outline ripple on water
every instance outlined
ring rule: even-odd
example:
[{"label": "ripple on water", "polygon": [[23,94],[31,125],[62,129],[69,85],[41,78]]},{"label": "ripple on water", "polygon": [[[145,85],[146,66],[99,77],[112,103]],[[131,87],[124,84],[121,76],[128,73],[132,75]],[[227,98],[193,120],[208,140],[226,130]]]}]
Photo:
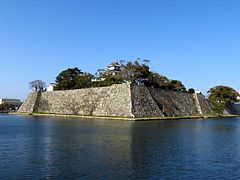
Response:
[{"label": "ripple on water", "polygon": [[192,120],[141,122],[136,122],[93,120],[83,120],[67,118],[42,117],[0,116],[0,179],[71,179],[75,178],[92,179],[158,179],[162,178],[181,179],[236,179],[240,178],[240,118],[224,119],[211,119],[200,121]]}]

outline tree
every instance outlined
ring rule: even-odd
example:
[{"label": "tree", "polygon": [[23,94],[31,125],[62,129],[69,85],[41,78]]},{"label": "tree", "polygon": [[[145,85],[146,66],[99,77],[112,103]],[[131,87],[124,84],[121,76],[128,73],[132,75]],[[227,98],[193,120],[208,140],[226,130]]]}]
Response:
[{"label": "tree", "polygon": [[224,109],[226,109],[230,104],[238,101],[237,96],[238,98],[238,94],[237,91],[230,87],[221,85],[220,86],[216,86],[212,88],[208,91],[209,96],[209,100],[213,103],[215,111],[222,113]]},{"label": "tree", "polygon": [[30,88],[34,90],[35,91],[41,92],[45,91],[46,87],[46,83],[44,81],[40,80],[36,80],[29,82],[29,84]]},{"label": "tree", "polygon": [[179,91],[186,92],[186,88],[185,87],[182,83],[181,81],[177,80],[171,80],[167,85],[167,89],[170,90]]},{"label": "tree", "polygon": [[195,93],[195,90],[192,88],[191,88],[187,91],[190,93]]},{"label": "tree", "polygon": [[101,78],[105,76],[106,72],[106,70],[104,69],[98,69],[96,73],[95,72],[95,76]]},{"label": "tree", "polygon": [[75,67],[76,68],[68,68],[68,69],[61,72],[56,78],[56,82],[57,84],[55,88],[57,90],[68,90],[75,89],[76,87],[77,82],[79,78],[79,76],[83,74],[79,68]]},{"label": "tree", "polygon": [[143,61],[145,65],[148,65],[151,61],[147,59],[144,59]]},{"label": "tree", "polygon": [[150,70],[149,66],[141,63],[139,57],[136,61],[132,62],[133,61],[128,61],[126,64],[122,64],[122,72],[121,74],[123,79],[129,81],[134,82],[140,80],[146,79],[148,80],[152,79],[153,75],[153,74]]},{"label": "tree", "polygon": [[167,84],[168,84],[170,80],[165,76],[161,75],[157,73],[153,73],[153,75],[151,81],[151,86],[157,88],[167,89]]},{"label": "tree", "polygon": [[110,86],[114,84],[120,84],[124,82],[124,79],[123,81],[122,76],[118,75],[109,75],[105,77],[104,80],[97,81],[93,83],[93,86],[96,87]]},{"label": "tree", "polygon": [[94,77],[92,74],[88,73],[84,72],[86,73],[80,75],[76,77],[76,84],[74,88],[75,89],[88,88],[93,86],[93,84],[92,80]]}]

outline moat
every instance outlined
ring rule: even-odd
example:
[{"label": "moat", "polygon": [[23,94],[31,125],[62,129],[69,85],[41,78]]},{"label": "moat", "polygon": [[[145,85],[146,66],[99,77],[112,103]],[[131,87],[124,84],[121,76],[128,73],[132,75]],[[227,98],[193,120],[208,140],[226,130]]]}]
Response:
[{"label": "moat", "polygon": [[5,115],[0,115],[0,179],[101,179],[158,179],[162,178],[181,179],[236,179],[240,178],[240,118],[196,120],[158,121],[143,122],[121,121],[99,120],[88,120],[72,118],[50,117],[40,117]]}]

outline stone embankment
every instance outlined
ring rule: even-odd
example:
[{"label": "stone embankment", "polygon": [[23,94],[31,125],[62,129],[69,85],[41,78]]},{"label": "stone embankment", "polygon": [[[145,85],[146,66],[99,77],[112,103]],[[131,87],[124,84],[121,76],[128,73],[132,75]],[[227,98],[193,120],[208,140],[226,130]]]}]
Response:
[{"label": "stone embankment", "polygon": [[30,114],[35,112],[36,111],[36,107],[38,104],[39,99],[40,101],[40,97],[41,93],[37,92],[31,92],[25,101],[21,106],[18,111],[19,112],[24,113],[28,113]]},{"label": "stone embankment", "polygon": [[238,102],[239,103],[234,103],[230,105],[229,104],[228,111],[228,112],[232,113],[230,114],[240,115],[240,103]]},{"label": "stone embankment", "polygon": [[70,115],[89,116],[104,117],[124,117],[128,118],[161,117],[180,117],[203,116],[213,116],[215,115],[211,108],[211,104],[206,100],[204,96],[195,94],[157,89],[153,88],[148,88],[144,86],[138,86],[130,84],[120,84],[118,85],[114,85],[107,87],[94,88],[74,90],[64,91],[42,92],[43,93],[32,92],[28,97],[19,110],[18,113],[42,113],[47,114]]}]

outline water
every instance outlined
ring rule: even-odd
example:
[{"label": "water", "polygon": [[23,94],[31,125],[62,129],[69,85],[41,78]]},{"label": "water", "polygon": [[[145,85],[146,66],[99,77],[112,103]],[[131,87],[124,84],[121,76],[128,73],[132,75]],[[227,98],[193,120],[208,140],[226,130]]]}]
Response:
[{"label": "water", "polygon": [[240,179],[240,118],[220,119],[196,120],[160,121],[148,122],[138,122],[99,120],[85,120],[66,118],[40,117],[32,117],[0,115],[0,179],[170,179]]}]

